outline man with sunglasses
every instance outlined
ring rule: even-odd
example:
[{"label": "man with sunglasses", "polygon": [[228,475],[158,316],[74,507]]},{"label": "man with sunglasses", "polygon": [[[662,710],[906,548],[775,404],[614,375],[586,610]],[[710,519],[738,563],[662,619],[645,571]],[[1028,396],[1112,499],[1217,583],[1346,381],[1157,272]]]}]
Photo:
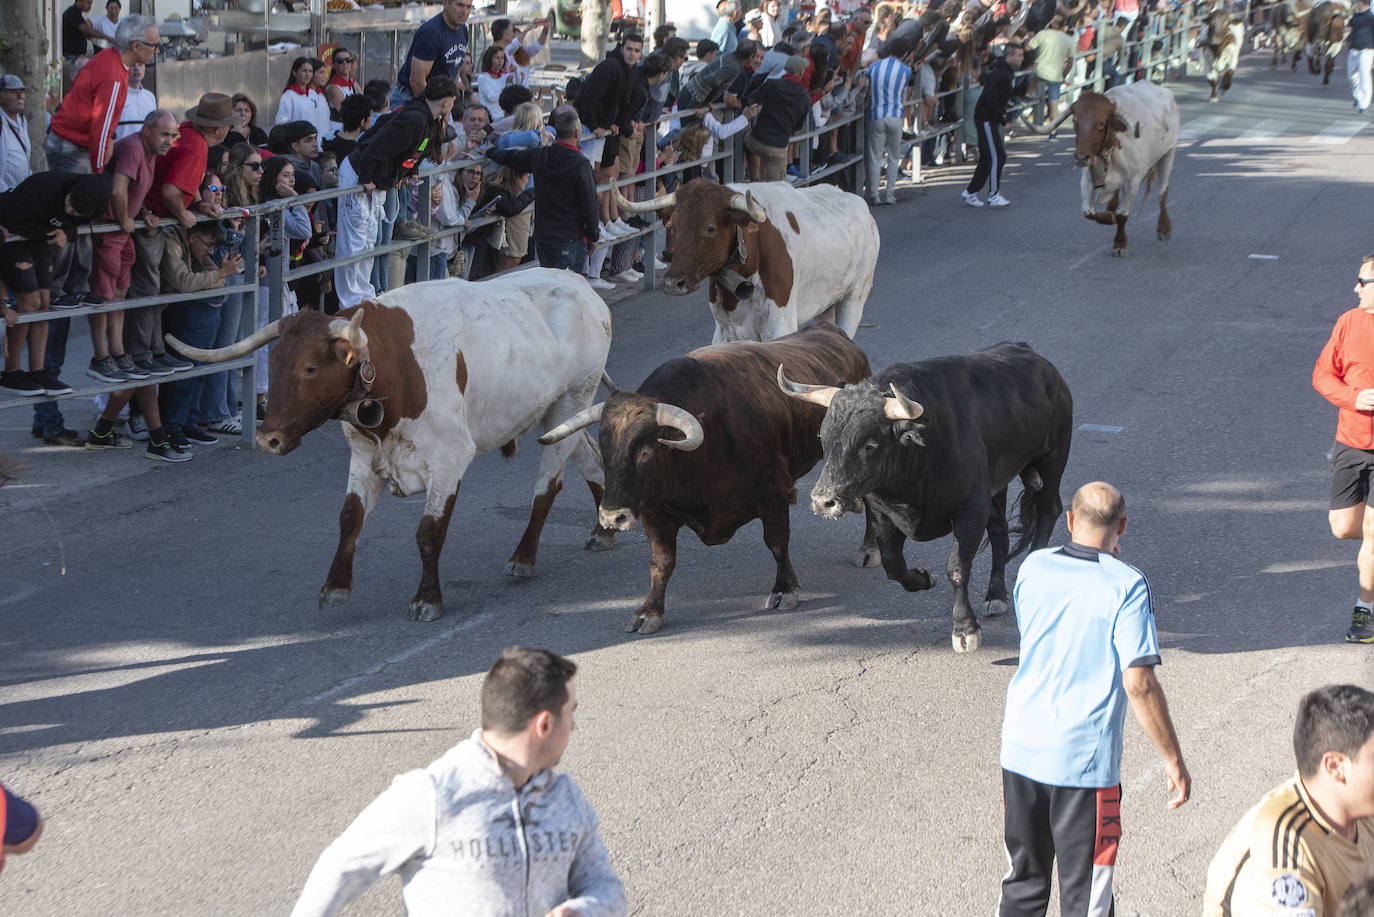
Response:
[{"label": "man with sunglasses", "polygon": [[1368,508],[1374,498],[1371,494],[1371,474],[1374,470],[1374,253],[1363,258],[1354,288],[1358,304],[1339,318],[1313,369],[1313,387],[1339,409],[1334,448],[1329,452],[1333,474],[1329,521],[1334,536],[1341,539],[1362,541],[1357,557],[1358,595],[1345,641],[1374,645],[1374,512]]}]

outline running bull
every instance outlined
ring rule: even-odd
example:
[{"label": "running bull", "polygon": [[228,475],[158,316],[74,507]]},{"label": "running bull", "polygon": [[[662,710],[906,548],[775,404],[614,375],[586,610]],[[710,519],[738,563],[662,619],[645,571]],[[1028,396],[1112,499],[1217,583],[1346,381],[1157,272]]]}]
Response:
[{"label": "running bull", "polygon": [[1198,43],[1203,59],[1203,66],[1211,87],[1209,102],[1218,102],[1220,96],[1228,91],[1238,64],[1240,52],[1243,47],[1245,27],[1240,14],[1221,8],[1209,14],[1206,18],[1204,32]]},{"label": "running bull", "polygon": [[828,386],[857,382],[871,373],[866,356],[842,331],[830,323],[819,323],[770,343],[735,342],[701,348],[659,366],[635,393],[619,391],[546,434],[540,441],[552,444],[597,422],[607,481],[599,517],[605,528],[624,531],[641,519],[651,547],[651,591],[629,622],[628,631],[651,635],[662,627],[666,588],[675,566],[677,531],[686,525],[707,545],[725,544],[742,525],[761,519],[764,539],[776,562],[776,577],[766,606],[787,609],[797,606],[799,583],[789,559],[789,504],[795,501],[795,483],[822,457],[818,433],[824,413],[820,407],[786,397],[774,386],[775,367],[784,362],[801,378]]},{"label": "running bull", "polygon": [[673,255],[663,283],[665,294],[687,296],[709,278],[710,304],[716,327],[713,343],[775,340],[815,318],[834,322],[853,339],[872,287],[879,248],[879,231],[864,199],[827,184],[798,189],[784,182],[723,185],[697,178],[671,194],[635,204],[614,191],[621,210],[637,212],[670,208],[666,247]]},{"label": "running bull", "polygon": [[[352,591],[354,549],[362,526],[385,486],[398,496],[426,493],[424,513],[416,535],[423,571],[407,617],[430,622],[443,614],[438,565],[460,480],[475,457],[498,448],[511,457],[518,437],[538,423],[548,430],[592,403],[611,342],[611,322],[606,304],[579,275],[566,271],[537,269],[476,284],[451,279],[408,285],[330,317],[308,310],[275,321],[238,344],[208,352],[169,340],[182,353],[207,363],[239,358],[272,341],[267,413],[256,439],[260,448],[277,456],[294,451],[304,435],[332,418],[340,419],[352,453],[346,498],[339,518],[340,542],[319,598],[321,608],[348,600]],[[528,526],[508,562],[507,573],[521,577],[532,576],[539,538],[569,458],[575,462],[599,507],[604,478],[594,445],[584,435],[542,451]],[[605,551],[613,546],[614,533],[597,525],[586,548]]]},{"label": "running bull", "polygon": [[[870,512],[884,571],[909,592],[932,588],[936,578],[926,569],[908,569],[903,553],[904,540],[929,541],[953,532],[954,542],[946,570],[954,590],[952,645],[957,653],[978,649],[981,629],[967,596],[971,564],[986,531],[991,546],[992,564],[984,614],[1004,614],[1009,606],[1004,567],[1020,550],[1046,546],[1061,508],[1059,486],[1069,454],[1072,426],[1072,395],[1056,368],[1024,343],[1003,343],[975,353],[896,365],[861,383],[842,388],[798,384],[787,379],[794,369],[786,363],[778,371],[778,384],[792,397],[828,408],[819,433],[825,462],[811,499],[813,512],[831,519],[866,508]],[[1019,507],[1021,537],[1015,550],[1010,550],[1006,512],[1007,485],[1019,475],[1024,488]]]},{"label": "running bull", "polygon": [[1345,27],[1350,14],[1350,5],[1344,0],[1321,0],[1312,9],[1307,19],[1305,54],[1310,72],[1314,74],[1323,73],[1323,87],[1328,86],[1334,67],[1335,59],[1342,50],[1345,37]]},{"label": "running bull", "polygon": [[1074,164],[1081,169],[1082,212],[1086,218],[1102,224],[1116,226],[1112,255],[1123,256],[1127,253],[1127,239],[1124,228],[1142,182],[1147,196],[1152,186],[1158,185],[1160,210],[1156,235],[1161,241],[1170,238],[1172,226],[1167,209],[1169,182],[1180,129],[1179,107],[1171,91],[1155,84],[1143,81],[1115,87],[1102,94],[1086,91],[1048,127],[1049,133],[1070,116],[1074,117],[1076,134]]}]

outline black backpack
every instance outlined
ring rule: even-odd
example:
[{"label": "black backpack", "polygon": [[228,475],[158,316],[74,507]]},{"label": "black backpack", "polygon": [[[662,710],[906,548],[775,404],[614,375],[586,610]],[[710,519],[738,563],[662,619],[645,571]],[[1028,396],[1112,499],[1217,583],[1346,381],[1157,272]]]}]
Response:
[{"label": "black backpack", "polygon": [[565,86],[564,93],[566,103],[571,105],[575,103],[584,85],[584,80],[579,77],[571,77]]}]

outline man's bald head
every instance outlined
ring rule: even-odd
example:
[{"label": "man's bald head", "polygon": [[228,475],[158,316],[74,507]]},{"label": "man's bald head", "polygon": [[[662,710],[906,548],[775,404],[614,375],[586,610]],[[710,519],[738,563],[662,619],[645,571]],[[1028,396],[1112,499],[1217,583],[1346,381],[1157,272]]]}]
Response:
[{"label": "man's bald head", "polygon": [[178,124],[171,112],[163,109],[156,109],[146,116],[140,131],[145,149],[149,155],[165,155],[169,150],[178,133]]},{"label": "man's bald head", "polygon": [[573,141],[580,139],[582,127],[579,117],[575,108],[570,105],[560,105],[553,110],[550,115],[550,125],[553,127],[558,140]]},{"label": "man's bald head", "polygon": [[1075,494],[1071,510],[1077,523],[1094,529],[1109,530],[1116,528],[1125,517],[1125,499],[1116,488],[1107,482],[1095,481],[1082,486]]}]

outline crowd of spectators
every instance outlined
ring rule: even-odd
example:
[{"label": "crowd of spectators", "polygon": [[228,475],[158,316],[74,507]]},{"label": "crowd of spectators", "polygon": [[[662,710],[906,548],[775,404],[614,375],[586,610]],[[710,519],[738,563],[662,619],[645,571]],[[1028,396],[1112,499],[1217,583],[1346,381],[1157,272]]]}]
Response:
[{"label": "crowd of spectators", "polygon": [[[545,113],[529,89],[534,57],[549,40],[547,19],[519,28],[503,18],[490,24],[490,43],[475,62],[467,23],[472,0],[450,0],[414,33],[398,73],[363,82],[357,53],[340,46],[326,59],[297,56],[269,120],[246,93],[208,93],[182,118],[162,109],[143,82],[161,40],[154,19],[122,13],[117,0],[89,21],[90,0],[78,0],[63,14],[64,71],[71,81],[46,133],[47,172],[30,175],[32,152],[23,81],[11,74],[0,79],[0,205],[10,240],[0,251],[8,330],[0,386],[5,396],[35,396],[34,436],[54,445],[127,449],[130,439],[146,440],[149,458],[185,462],[193,446],[243,431],[237,372],[176,377],[196,364],[165,346],[167,331],[197,347],[226,346],[244,323],[243,264],[259,263],[258,325],[267,321],[271,292],[263,260],[276,255],[265,219],[255,235],[239,209],[337,187],[356,190],[335,200],[290,206],[281,214],[290,268],[343,256],[355,261],[284,285],[279,297],[286,311],[309,307],[331,313],[421,276],[480,279],[532,260],[579,270],[599,290],[642,280],[646,258],[666,268],[645,238],[642,218],[620,212],[604,184],[619,180],[626,196],[647,199],[694,178],[722,179],[721,163],[707,162],[724,139],[743,132],[745,178],[779,181],[850,159],[828,121],[868,106],[868,184],[873,204],[893,203],[895,182],[910,160],[916,128],[953,116],[954,105],[939,94],[964,74],[973,79],[1008,46],[1025,44],[1032,75],[1017,77],[1021,94],[1043,82],[1052,117],[1076,50],[1094,48],[1099,3],[1112,3],[1117,25],[1106,39],[1108,78],[1136,62],[1115,60],[1124,35],[1150,18],[1138,0],[1034,0],[993,5],[952,0],[917,9],[887,2],[792,13],[773,0],[747,12],[738,0],[721,0],[711,38],[689,43],[669,25],[656,29],[651,46],[631,30],[583,77],[568,81],[566,109]],[[70,429],[55,398],[73,391],[62,379],[71,317],[18,324],[18,315],[169,294],[202,293],[224,287],[224,296],[89,314],[93,356],[86,374],[123,391],[99,400],[100,417],[86,435]],[[419,199],[417,172],[424,163],[466,162],[432,181],[427,202]],[[404,246],[374,258],[368,253],[393,241],[430,241],[426,265]],[[917,147],[926,166],[943,155],[928,135]],[[259,352],[257,400],[268,388],[265,353]],[[93,236],[76,228],[92,222],[118,226]],[[794,137],[805,130],[815,153],[806,157]],[[624,179],[647,172],[656,177],[632,185]],[[257,253],[243,249],[253,234],[260,240]]]}]

